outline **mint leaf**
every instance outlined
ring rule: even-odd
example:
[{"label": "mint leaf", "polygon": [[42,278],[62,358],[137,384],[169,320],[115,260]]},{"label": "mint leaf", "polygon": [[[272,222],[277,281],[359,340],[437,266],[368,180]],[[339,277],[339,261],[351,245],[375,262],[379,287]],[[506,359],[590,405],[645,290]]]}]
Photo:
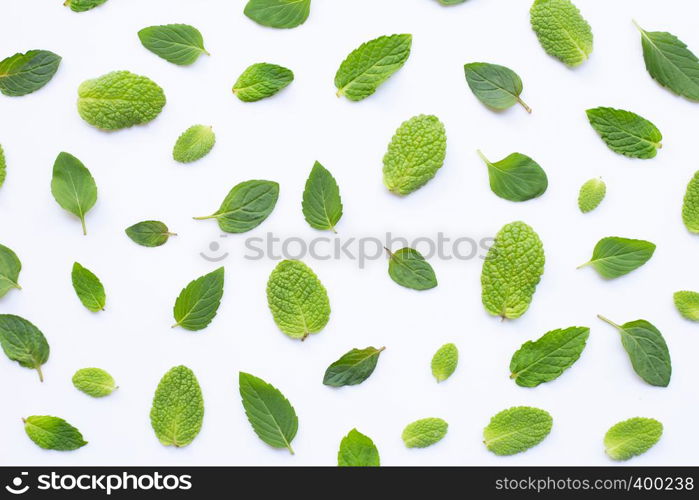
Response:
[{"label": "mint leaf", "polygon": [[83,12],[88,11],[105,3],[108,0],[65,0],[63,5],[69,7],[74,12]]},{"label": "mint leaf", "polygon": [[464,64],[465,77],[472,92],[484,105],[497,110],[504,110],[518,103],[530,114],[532,109],[520,98],[523,87],[520,77],[512,70],[504,66],[481,62]]},{"label": "mint leaf", "polygon": [[685,226],[691,233],[699,233],[699,171],[697,171],[687,185],[686,191],[683,202],[682,213],[682,219]]},{"label": "mint leaf", "polygon": [[171,236],[176,236],[176,233],[172,233],[165,224],[159,221],[142,221],[127,228],[125,231],[129,238],[137,244],[147,247],[157,247],[166,243]]},{"label": "mint leaf", "polygon": [[250,19],[263,26],[284,29],[294,28],[304,23],[307,19],[310,13],[311,0],[249,0],[244,10],[244,14]]},{"label": "mint leaf", "polygon": [[350,431],[341,441],[338,453],[338,466],[343,467],[376,467],[380,466],[380,459],[378,450],[372,440],[367,436],[360,432],[355,428]]},{"label": "mint leaf", "polygon": [[39,448],[61,451],[71,451],[82,447],[87,444],[80,431],[61,418],[52,416],[30,416],[23,420],[26,434]]},{"label": "mint leaf", "polygon": [[203,54],[210,55],[204,47],[203,37],[199,31],[192,26],[184,24],[171,24],[159,26],[152,26],[141,29],[137,34],[144,47],[160,57],[176,65],[191,65]]},{"label": "mint leaf", "polygon": [[448,423],[440,418],[424,418],[411,423],[406,426],[403,431],[402,436],[404,443],[407,448],[424,448],[435,444],[446,436],[448,428]]},{"label": "mint leaf", "polygon": [[98,277],[76,261],[73,266],[71,276],[73,287],[78,297],[84,306],[89,310],[95,312],[103,310],[106,303],[106,296],[104,288]]},{"label": "mint leaf", "polygon": [[491,418],[490,422],[483,432],[484,442],[488,450],[497,455],[505,456],[523,452],[542,442],[551,431],[553,421],[551,415],[547,412],[537,408],[521,406],[507,409],[502,411]]},{"label": "mint leaf", "polygon": [[629,157],[647,159],[655,157],[658,149],[662,147],[662,135],[654,124],[633,112],[606,107],[598,107],[586,111],[589,122],[602,139],[612,151]]},{"label": "mint leaf", "polygon": [[243,102],[254,102],[271,96],[277,93],[290,84],[294,80],[294,75],[292,71],[284,67],[278,65],[266,63],[258,63],[250,66],[239,76],[232,89],[233,93]]},{"label": "mint leaf", "polygon": [[43,383],[43,374],[40,367],[48,361],[50,349],[47,341],[42,332],[35,326],[24,318],[9,314],[0,314],[0,345],[9,359],[17,362],[23,367],[37,370],[40,379]]},{"label": "mint leaf", "polygon": [[678,291],[673,294],[674,303],[679,313],[686,319],[693,321],[699,321],[699,293],[692,291]]},{"label": "mint leaf", "polygon": [[150,417],[152,427],[159,441],[165,446],[183,447],[188,445],[194,440],[201,430],[204,414],[204,402],[200,386],[194,373],[185,366],[176,366],[167,372],[160,381],[154,395]]},{"label": "mint leaf", "polygon": [[458,358],[459,356],[457,347],[452,343],[448,343],[440,347],[434,355],[431,362],[431,368],[433,376],[436,378],[437,382],[441,382],[449,378],[455,370],[458,364]]},{"label": "mint leaf", "polygon": [[343,208],[338,185],[331,173],[316,161],[306,182],[303,194],[302,209],[304,218],[312,228],[323,230],[330,230],[336,233],[335,227],[342,216]]},{"label": "mint leaf", "polygon": [[371,376],[375,368],[381,353],[386,348],[384,347],[377,349],[373,347],[368,347],[364,349],[352,349],[328,367],[324,375],[323,384],[328,386],[339,387],[350,385],[356,385],[361,383]]},{"label": "mint leaf", "polygon": [[114,71],[98,78],[84,81],[78,89],[78,111],[83,120],[91,125],[103,130],[116,130],[150,122],[159,115],[166,103],[166,99],[162,88],[145,76],[140,76],[127,71]]},{"label": "mint leaf", "polygon": [[272,212],[276,204],[279,194],[279,186],[277,182],[262,180],[250,180],[238,184],[232,188],[222,203],[218,211],[209,216],[199,217],[194,217],[195,220],[216,219],[221,230],[230,233],[242,233],[252,230],[263,222]]},{"label": "mint leaf", "polygon": [[479,151],[477,151],[482,160],[487,164],[491,190],[498,196],[504,199],[517,202],[526,201],[541,196],[546,190],[548,186],[548,181],[546,173],[534,160],[527,156],[519,153],[512,153],[502,160],[492,163]]},{"label": "mint leaf", "polygon": [[176,300],[173,312],[176,323],[173,328],[179,326],[191,331],[200,331],[209,325],[217,313],[223,293],[224,279],[224,268],[220,267],[216,270],[192,281],[182,290]]},{"label": "mint leaf", "polygon": [[383,36],[365,43],[350,53],[340,66],[335,76],[335,82],[338,97],[343,95],[352,101],[360,101],[375,93],[378,87],[387,80],[404,65],[410,54],[412,39],[412,34],[397,34],[389,36]]},{"label": "mint leaf", "polygon": [[383,160],[383,181],[387,188],[392,192],[399,195],[407,195],[423,186],[434,177],[444,163],[446,152],[446,135],[444,125],[435,115],[418,115],[402,123],[393,137]]},{"label": "mint leaf", "polygon": [[0,61],[0,92],[7,96],[22,96],[36,91],[43,87],[52,79],[60,64],[62,58],[50,51],[42,50],[31,50],[23,54],[17,53]]},{"label": "mint leaf", "polygon": [[438,0],[441,4],[446,6],[459,4],[462,3],[463,3],[467,0]]},{"label": "mint leaf", "polygon": [[248,373],[239,372],[239,389],[246,415],[254,431],[262,441],[275,448],[287,448],[292,455],[294,454],[291,444],[298,430],[298,418],[293,407],[280,391],[263,380]]},{"label": "mint leaf", "polygon": [[21,262],[15,253],[9,248],[0,244],[0,298],[6,295],[11,289],[21,289],[21,287],[18,283],[18,278],[21,271]]},{"label": "mint leaf", "polygon": [[113,378],[108,372],[99,368],[84,368],[75,372],[72,378],[72,382],[75,388],[88,395],[97,398],[105,397],[111,394],[117,387]]},{"label": "mint leaf", "polygon": [[611,427],[605,435],[604,440],[605,450],[608,456],[614,460],[621,461],[629,460],[631,458],[643,454],[656,444],[660,439],[663,432],[663,424],[654,419],[650,418],[635,417],[618,423]]},{"label": "mint leaf", "polygon": [[60,152],[54,163],[51,190],[56,202],[64,209],[78,217],[82,223],[83,234],[87,234],[85,222],[85,216],[97,201],[97,186],[90,172],[80,160],[68,153]]},{"label": "mint leaf", "polygon": [[554,380],[575,363],[579,358],[586,345],[590,330],[586,327],[572,327],[564,329],[558,329],[550,331],[534,342],[528,341],[514,354],[510,363],[511,378],[521,387],[535,387],[543,383]]},{"label": "mint leaf", "polygon": [[437,279],[432,267],[417,250],[410,248],[401,248],[394,253],[386,249],[389,255],[389,261],[388,274],[394,282],[404,287],[416,290],[425,290],[433,288],[437,286]]},{"label": "mint leaf", "polygon": [[657,246],[649,241],[616,237],[607,237],[600,240],[595,246],[591,260],[577,268],[577,269],[590,265],[603,277],[609,279],[614,279],[629,273],[645,264],[652,256]]},{"label": "mint leaf", "polygon": [[1,145],[0,146],[0,187],[2,187],[6,177],[6,161],[3,149]]},{"label": "mint leaf", "polygon": [[606,194],[606,184],[600,179],[590,179],[583,184],[580,189],[578,199],[578,204],[579,208],[582,213],[587,213],[597,208],[604,198]]},{"label": "mint leaf", "polygon": [[588,58],[593,49],[593,36],[590,26],[573,3],[569,0],[535,0],[530,10],[531,25],[537,36],[541,45],[548,54],[557,58],[570,67],[578,66]]},{"label": "mint leaf", "polygon": [[627,352],[634,370],[640,377],[650,385],[664,387],[669,385],[672,371],[670,355],[667,345],[660,331],[646,320],[638,320],[619,325],[598,314],[598,318],[616,328],[620,334],[623,347]]},{"label": "mint leaf", "polygon": [[198,125],[194,125],[190,127],[179,136],[173,148],[173,159],[178,162],[183,163],[190,163],[201,159],[209,153],[215,144],[215,135],[211,126]]},{"label": "mint leaf", "polygon": [[284,260],[278,264],[270,275],[267,285],[267,298],[269,307],[275,322],[281,331],[292,338],[304,340],[310,334],[319,332],[325,327],[329,320],[330,314],[330,306],[327,291],[313,271],[301,261],[295,260]]}]

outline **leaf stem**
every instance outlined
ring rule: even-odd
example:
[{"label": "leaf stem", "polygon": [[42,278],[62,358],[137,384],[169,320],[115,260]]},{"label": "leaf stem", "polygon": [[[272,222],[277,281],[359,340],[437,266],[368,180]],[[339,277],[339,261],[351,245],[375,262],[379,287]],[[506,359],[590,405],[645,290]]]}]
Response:
[{"label": "leaf stem", "polygon": [[645,32],[644,31],[640,26],[635,19],[632,19],[632,22],[635,27],[641,32]]},{"label": "leaf stem", "polygon": [[480,150],[478,150],[476,151],[480,158],[488,165],[492,164],[491,163]]},{"label": "leaf stem", "polygon": [[295,453],[290,443],[287,443],[287,448],[289,451],[291,455],[295,455]]},{"label": "leaf stem", "polygon": [[589,261],[576,267],[576,269],[580,269],[587,266],[591,264],[591,261]]},{"label": "leaf stem", "polygon": [[526,111],[530,114],[532,113],[532,109],[518,96],[516,98],[520,105],[521,104],[523,106]]},{"label": "leaf stem", "polygon": [[384,247],[384,249],[387,253],[390,259],[391,258],[395,255],[394,254],[391,250],[386,247]]},{"label": "leaf stem", "polygon": [[40,364],[39,366],[36,367],[36,371],[37,370],[39,376],[40,382],[43,382],[44,380],[43,375]]},{"label": "leaf stem", "polygon": [[216,218],[216,215],[209,215],[211,216],[207,216],[193,217],[194,220],[205,220],[209,219]]},{"label": "leaf stem", "polygon": [[601,320],[607,323],[615,328],[619,330],[623,330],[623,328],[619,325],[615,323],[603,316],[598,314],[597,317]]},{"label": "leaf stem", "polygon": [[87,235],[86,225],[84,216],[80,218],[82,226],[83,234],[86,235]]}]

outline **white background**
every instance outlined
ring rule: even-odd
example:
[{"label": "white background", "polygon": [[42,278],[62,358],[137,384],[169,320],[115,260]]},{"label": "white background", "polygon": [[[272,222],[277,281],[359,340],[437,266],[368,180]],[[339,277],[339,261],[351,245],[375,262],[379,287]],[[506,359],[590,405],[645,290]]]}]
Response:
[{"label": "white background", "polygon": [[[294,30],[263,29],[242,15],[244,1],[112,0],[91,12],[75,14],[55,0],[24,0],[3,5],[2,57],[35,48],[53,50],[64,60],[50,84],[27,97],[0,97],[0,141],[6,152],[9,177],[0,191],[0,242],[14,249],[23,262],[22,291],[12,291],[0,301],[0,312],[25,316],[44,332],[52,347],[43,385],[35,374],[0,355],[0,464],[267,464],[272,465],[335,464],[339,441],[353,426],[374,439],[384,465],[471,464],[609,464],[601,440],[610,425],[633,416],[655,417],[666,426],[660,444],[630,464],[695,464],[699,327],[682,319],[672,307],[673,291],[699,288],[699,238],[685,231],[679,213],[686,183],[696,169],[698,107],[658,86],[644,69],[639,35],[631,19],[651,30],[668,30],[699,51],[698,7],[687,1],[618,0],[576,2],[593,28],[596,43],[590,60],[573,71],[544,53],[529,25],[529,0],[472,1],[444,8],[434,0],[314,0],[309,21]],[[321,161],[339,181],[345,209],[338,229],[340,238],[383,235],[387,230],[402,236],[491,237],[505,223],[522,219],[534,227],[546,245],[546,272],[527,314],[505,324],[485,313],[480,300],[480,261],[431,260],[440,281],[436,289],[420,293],[399,287],[388,278],[385,259],[373,260],[361,271],[352,260],[306,260],[328,288],[333,314],[325,330],[302,343],[287,338],[276,328],[266,305],[265,286],[274,260],[243,260],[246,236],[327,236],[308,227],[299,208],[304,183],[315,159]],[[169,103],[151,124],[111,133],[100,132],[82,121],[76,111],[76,89],[81,82],[121,68],[149,76],[164,88]],[[427,186],[401,200],[382,187],[382,155],[399,123],[420,112],[438,115],[449,133],[445,165]],[[153,392],[163,373],[179,363],[193,368],[203,389],[207,409],[201,434],[185,449],[164,448],[153,435],[148,416]],[[363,41],[394,32],[414,34],[413,51],[405,67],[366,101],[355,103],[336,98],[332,77],[343,58]],[[508,379],[510,355],[524,342],[557,327],[591,326],[590,340],[580,360],[557,380],[529,390]],[[260,442],[245,419],[238,393],[237,374],[243,369],[276,385],[295,406],[300,422],[294,456]],[[655,160],[632,160],[610,152],[589,126],[583,110],[602,105],[632,110],[652,120],[664,133],[664,146]],[[191,216],[213,213],[233,184],[255,178],[278,180],[282,189],[272,216],[252,233],[222,238],[214,221],[192,221]],[[648,386],[633,371],[616,332],[594,317],[598,312],[620,323],[644,317],[664,332],[675,369],[668,389]],[[554,418],[553,432],[540,446],[510,458],[496,457],[482,446],[482,430],[492,415],[515,404],[546,408]],[[199,334],[171,327],[173,302],[183,285],[218,266],[198,256],[219,241],[226,270],[225,292],[217,318]],[[486,169],[474,152],[478,147],[494,161],[516,151],[532,156],[545,168],[551,185],[543,197],[520,204],[499,199],[489,190]],[[87,217],[88,237],[82,236],[79,221],[56,205],[50,193],[51,164],[61,150],[77,155],[95,175],[100,199]],[[503,64],[520,73],[531,116],[518,106],[498,114],[483,107],[466,87],[462,65],[476,60]],[[647,239],[659,245],[650,263],[622,279],[605,282],[591,269],[574,269],[588,258],[597,239],[610,235]],[[142,48],[136,34],[143,26],[185,22],[200,28],[210,53],[190,67],[174,66]],[[229,89],[246,66],[263,61],[293,68],[296,80],[278,96],[256,103],[241,103]],[[80,429],[90,444],[76,452],[41,451],[25,436],[20,418],[35,414],[60,415]],[[387,346],[372,377],[359,386],[334,389],[321,385],[325,367],[352,347]],[[181,132],[195,122],[214,126],[218,141],[210,155],[195,164],[179,165],[171,159],[172,144]],[[99,275],[108,290],[107,312],[91,314],[77,300],[70,283],[70,269],[76,259]],[[399,436],[407,422],[434,415],[449,421],[449,433],[441,443],[423,450],[406,450]],[[71,387],[72,373],[92,365],[112,372],[121,388],[106,399],[94,400]],[[157,249],[136,246],[122,230],[145,218],[165,221],[179,236]],[[428,368],[433,351],[448,341],[460,348],[460,365],[452,378],[438,386]],[[583,216],[575,205],[580,184],[599,175],[608,183],[608,196],[598,210]]]}]

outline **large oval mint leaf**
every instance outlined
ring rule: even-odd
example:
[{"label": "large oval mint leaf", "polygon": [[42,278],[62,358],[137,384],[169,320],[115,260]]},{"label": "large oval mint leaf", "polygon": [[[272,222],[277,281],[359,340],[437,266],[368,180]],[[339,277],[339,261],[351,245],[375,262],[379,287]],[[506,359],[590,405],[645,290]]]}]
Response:
[{"label": "large oval mint leaf", "polygon": [[179,326],[191,331],[201,330],[208,326],[216,315],[223,294],[224,278],[224,268],[220,267],[216,270],[192,281],[182,290],[176,300],[174,308],[174,316],[176,323],[173,328]]},{"label": "large oval mint leaf", "polygon": [[39,416],[35,415],[22,419],[27,436],[40,448],[59,451],[71,451],[82,447],[87,444],[79,430],[71,425],[63,419],[55,416]]},{"label": "large oval mint leaf", "polygon": [[350,53],[340,66],[335,77],[335,84],[338,96],[346,96],[349,100],[358,101],[365,99],[374,93],[381,84],[387,80],[404,65],[410,55],[412,40],[412,34],[396,34],[389,36],[383,36],[365,43]]},{"label": "large oval mint leaf", "polygon": [[416,290],[427,290],[436,287],[438,283],[435,273],[432,267],[417,250],[410,248],[403,248],[393,252],[386,249],[389,254],[389,259],[388,274],[394,282],[404,287]]},{"label": "large oval mint leaf", "polygon": [[551,415],[547,412],[537,408],[520,406],[504,410],[492,417],[488,425],[483,431],[484,443],[488,450],[497,455],[513,455],[527,450],[543,441],[550,432],[553,422]]},{"label": "large oval mint leaf", "polygon": [[18,283],[18,278],[22,267],[21,262],[13,250],[0,244],[0,297],[2,297],[8,293],[11,289],[21,289],[21,287]]},{"label": "large oval mint leaf", "polygon": [[312,270],[302,262],[297,260],[284,260],[278,264],[270,275],[267,285],[267,298],[269,307],[275,322],[281,331],[292,338],[304,340],[309,334],[320,332],[328,323],[330,315],[330,304],[326,289]]},{"label": "large oval mint leaf", "polygon": [[163,222],[157,221],[142,221],[127,228],[125,231],[128,237],[137,244],[147,247],[157,247],[166,243],[171,236],[177,235],[169,231],[168,227]]},{"label": "large oval mint leaf", "polygon": [[678,291],[673,294],[674,305],[682,317],[691,321],[699,321],[699,293],[694,291]]},{"label": "large oval mint leaf", "polygon": [[530,10],[530,17],[531,25],[538,38],[541,45],[548,54],[557,58],[570,67],[578,66],[588,58],[593,49],[593,36],[590,26],[573,3],[569,0],[535,0]]},{"label": "large oval mint leaf", "polygon": [[342,216],[343,208],[338,185],[331,173],[317,161],[316,161],[306,182],[302,202],[302,211],[305,219],[312,228],[323,230],[329,230],[336,232],[335,227]]},{"label": "large oval mint leaf", "polygon": [[520,77],[513,71],[507,67],[489,63],[477,62],[464,65],[465,77],[472,92],[484,105],[497,110],[505,110],[518,102],[527,112],[531,113],[531,109],[520,97],[523,87]]},{"label": "large oval mint leaf", "polygon": [[627,352],[634,370],[644,381],[651,385],[665,387],[669,385],[672,371],[670,354],[666,343],[660,331],[653,325],[645,320],[638,320],[619,325],[602,316],[598,317],[618,330],[621,336],[622,345]]},{"label": "large oval mint leaf", "polygon": [[178,138],[173,149],[173,159],[178,162],[183,163],[190,163],[198,160],[209,154],[215,143],[215,135],[211,126],[199,125],[193,125],[183,132]]},{"label": "large oval mint leaf", "polygon": [[56,158],[53,168],[53,175],[51,183],[51,191],[57,203],[64,209],[78,217],[82,223],[83,234],[87,234],[85,216],[97,201],[97,186],[90,172],[79,159],[68,153],[62,152]]},{"label": "large oval mint leaf", "polygon": [[350,431],[341,441],[338,453],[338,466],[343,467],[376,467],[380,466],[380,458],[378,450],[372,440],[367,436],[360,432],[355,428]]},{"label": "large oval mint leaf", "polygon": [[35,326],[24,318],[9,314],[0,314],[0,345],[9,359],[17,362],[24,367],[37,370],[40,380],[43,381],[41,366],[48,361],[50,349],[48,343],[42,332]]},{"label": "large oval mint leaf", "polygon": [[246,415],[254,431],[262,441],[275,448],[287,448],[290,453],[294,454],[291,444],[298,430],[298,418],[293,407],[280,391],[263,380],[248,373],[239,372],[239,389]]},{"label": "large oval mint leaf", "polygon": [[682,212],[682,219],[685,226],[691,233],[699,233],[699,171],[697,171],[689,182],[687,186],[683,201]]},{"label": "large oval mint leaf", "polygon": [[311,0],[249,0],[244,9],[244,14],[249,18],[259,24],[264,26],[283,29],[287,29],[296,27],[304,23],[307,19],[310,13]]},{"label": "large oval mint leaf", "polygon": [[424,418],[408,424],[404,429],[402,434],[402,438],[406,447],[411,448],[424,448],[435,444],[445,437],[448,429],[448,423],[440,418]]},{"label": "large oval mint leaf", "polygon": [[108,0],[65,0],[63,5],[68,7],[74,12],[83,12],[88,11],[105,3]]},{"label": "large oval mint leaf", "polygon": [[75,262],[72,269],[71,276],[73,287],[78,297],[84,306],[93,313],[104,309],[106,302],[106,296],[104,287],[98,277],[88,269],[77,262]]},{"label": "large oval mint leaf", "polygon": [[452,343],[448,343],[440,347],[434,355],[431,361],[431,371],[437,382],[441,382],[449,378],[454,372],[458,364],[459,353],[457,347]]},{"label": "large oval mint leaf", "polygon": [[160,57],[176,65],[192,65],[201,54],[209,54],[204,47],[203,37],[195,27],[184,24],[169,24],[171,25],[152,26],[141,29],[137,34],[144,47]]},{"label": "large oval mint leaf", "polygon": [[19,53],[0,61],[0,93],[9,96],[20,96],[28,94],[40,89],[50,81],[56,72],[61,61],[61,57],[49,51],[43,50],[31,50],[23,54]]},{"label": "large oval mint leaf", "polygon": [[578,204],[579,208],[582,213],[587,213],[597,208],[604,198],[606,194],[606,184],[600,179],[590,179],[581,186],[578,197]]},{"label": "large oval mint leaf", "polygon": [[195,217],[195,220],[215,219],[222,231],[230,233],[241,233],[249,231],[260,225],[272,212],[276,204],[279,194],[279,186],[277,182],[262,180],[250,180],[238,184],[230,190],[217,212],[209,216]]},{"label": "large oval mint leaf", "polygon": [[104,370],[99,368],[85,368],[77,370],[72,378],[72,382],[75,388],[92,397],[99,398],[108,396],[117,388],[116,384],[112,376]]},{"label": "large oval mint leaf", "polygon": [[513,356],[510,363],[511,378],[521,387],[535,387],[542,383],[551,381],[559,377],[564,371],[572,366],[579,358],[586,344],[590,330],[586,327],[572,327],[550,331],[535,341],[527,341]]},{"label": "large oval mint leaf", "polygon": [[663,432],[663,426],[661,422],[651,418],[635,417],[620,422],[611,427],[605,435],[604,440],[605,451],[611,459],[619,461],[624,461],[645,453],[659,441]]},{"label": "large oval mint leaf", "polygon": [[255,102],[273,95],[277,93],[289,85],[294,80],[294,75],[292,71],[287,68],[278,65],[266,63],[258,63],[250,66],[241,74],[233,86],[232,91],[242,102]]},{"label": "large oval mint leaf", "polygon": [[662,134],[654,124],[633,112],[606,107],[599,107],[585,111],[591,125],[610,149],[615,152],[629,157],[647,159],[655,157],[658,149],[662,147]]},{"label": "large oval mint leaf", "polygon": [[360,384],[368,378],[374,372],[380,353],[386,348],[384,347],[377,349],[373,347],[368,347],[364,349],[352,349],[328,367],[324,375],[323,384],[328,386],[337,387]]},{"label": "large oval mint leaf", "polygon": [[590,265],[603,277],[609,279],[613,279],[629,273],[645,264],[652,256],[657,246],[649,241],[616,237],[607,237],[600,240],[595,246],[591,260],[579,267],[579,268]]},{"label": "large oval mint leaf", "polygon": [[478,150],[479,157],[487,164],[491,190],[498,196],[505,199],[518,202],[525,201],[541,196],[546,190],[548,186],[547,175],[540,165],[528,156],[518,153],[512,153],[502,160],[492,163]]},{"label": "large oval mint leaf", "polygon": [[194,372],[185,366],[177,366],[168,371],[161,379],[154,395],[150,417],[152,427],[159,441],[166,446],[184,447],[190,444],[196,437],[201,430],[204,414],[204,402],[200,386]]}]

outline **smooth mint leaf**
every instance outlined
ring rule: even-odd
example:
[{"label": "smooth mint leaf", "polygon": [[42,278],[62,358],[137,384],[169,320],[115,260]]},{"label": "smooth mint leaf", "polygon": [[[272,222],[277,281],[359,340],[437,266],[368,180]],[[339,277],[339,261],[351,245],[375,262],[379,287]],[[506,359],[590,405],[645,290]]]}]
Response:
[{"label": "smooth mint leaf", "polygon": [[165,446],[183,447],[189,445],[196,437],[202,428],[204,413],[204,402],[201,389],[194,373],[185,366],[176,366],[167,372],[160,381],[154,395],[150,415],[151,425],[159,441]]},{"label": "smooth mint leaf", "polygon": [[233,93],[243,102],[254,102],[271,96],[279,92],[291,83],[294,79],[294,75],[292,71],[284,67],[278,65],[266,63],[258,63],[250,66],[239,76],[232,89]]},{"label": "smooth mint leaf", "polygon": [[380,459],[378,450],[372,440],[367,436],[360,432],[355,428],[350,431],[341,441],[338,453],[338,466],[343,467],[376,467],[380,466]]},{"label": "smooth mint leaf", "polygon": [[647,159],[655,157],[658,149],[662,147],[662,134],[654,124],[633,112],[606,107],[600,107],[586,110],[588,119],[591,125],[610,149],[615,152],[629,157]]},{"label": "smooth mint leaf", "polygon": [[78,297],[84,306],[93,313],[104,309],[106,302],[106,296],[104,288],[98,277],[88,269],[77,262],[73,265],[71,276],[73,287]]},{"label": "smooth mint leaf", "polygon": [[683,201],[682,212],[682,219],[685,226],[691,233],[699,233],[699,171],[697,171],[689,182],[687,186]]},{"label": "smooth mint leaf", "polygon": [[652,256],[657,246],[649,241],[616,237],[607,237],[600,240],[595,246],[591,260],[577,268],[591,266],[603,277],[609,279],[614,279],[629,273],[645,264]]},{"label": "smooth mint leaf", "polygon": [[512,455],[523,452],[542,442],[550,432],[553,424],[553,419],[549,413],[537,408],[521,406],[504,410],[492,417],[488,425],[484,430],[484,443],[489,451],[502,456]]},{"label": "smooth mint leaf", "polygon": [[550,55],[560,60],[569,67],[579,66],[589,57],[593,49],[593,36],[590,26],[573,3],[569,0],[535,0],[530,10],[530,19],[532,27],[537,36],[542,47]]},{"label": "smooth mint leaf", "polygon": [[583,184],[580,189],[578,199],[578,204],[579,208],[582,213],[587,213],[597,208],[604,198],[606,194],[606,184],[600,179],[590,179]]},{"label": "smooth mint leaf", "polygon": [[342,216],[343,207],[337,182],[328,170],[316,161],[306,182],[303,194],[302,209],[304,217],[310,226],[316,229],[335,231],[335,227]]},{"label": "smooth mint leaf", "polygon": [[79,430],[71,425],[62,418],[51,416],[31,416],[22,419],[27,436],[39,447],[45,449],[61,451],[70,451],[78,449],[87,444]]},{"label": "smooth mint leaf", "polygon": [[541,196],[546,190],[548,186],[548,178],[541,166],[528,156],[518,153],[513,153],[499,161],[492,163],[478,150],[479,157],[487,164],[491,190],[498,196],[504,199],[517,202],[526,201]]},{"label": "smooth mint leaf", "polygon": [[387,249],[389,256],[389,262],[388,273],[392,280],[403,287],[410,288],[416,290],[426,290],[436,287],[438,283],[435,273],[432,267],[417,250],[410,248],[403,248],[398,250],[394,253]]},{"label": "smooth mint leaf", "polygon": [[692,291],[679,291],[674,293],[673,298],[676,308],[683,318],[693,321],[699,321],[699,293]]},{"label": "smooth mint leaf", "polygon": [[74,12],[83,12],[88,11],[105,3],[108,0],[65,0],[63,5],[68,7]]},{"label": "smooth mint leaf", "polygon": [[447,433],[448,427],[448,423],[440,418],[424,418],[411,423],[406,426],[403,431],[402,436],[404,443],[407,448],[424,448],[435,444],[444,438]]},{"label": "smooth mint leaf", "polygon": [[224,280],[224,268],[220,267],[216,270],[192,281],[181,291],[175,303],[174,310],[174,316],[176,323],[173,328],[179,326],[191,331],[198,331],[207,327],[216,315],[223,294]]},{"label": "smooth mint leaf", "polygon": [[21,262],[13,250],[0,244],[0,298],[7,294],[11,289],[21,289],[21,287],[18,283],[18,278],[22,267]]},{"label": "smooth mint leaf", "polygon": [[605,450],[608,456],[614,460],[620,461],[624,461],[645,453],[659,441],[663,432],[663,424],[652,418],[635,417],[618,423],[610,428],[605,435],[604,440]]},{"label": "smooth mint leaf", "polygon": [[512,70],[504,66],[481,62],[465,64],[464,69],[467,82],[472,92],[484,105],[497,110],[504,110],[518,103],[530,114],[532,109],[520,98],[523,88],[521,78]]},{"label": "smooth mint leaf", "polygon": [[249,0],[244,10],[244,14],[250,19],[263,26],[284,29],[288,29],[296,27],[304,23],[307,19],[310,13],[311,0]]},{"label": "smooth mint leaf", "polygon": [[137,244],[148,247],[157,247],[166,243],[171,236],[176,236],[176,233],[172,233],[165,224],[159,221],[142,221],[127,228],[125,231],[129,238]]},{"label": "smooth mint leaf", "polygon": [[433,376],[436,378],[437,382],[441,382],[449,378],[454,372],[458,364],[459,353],[457,347],[452,343],[447,343],[438,349],[434,355],[431,362],[431,368]]},{"label": "smooth mint leaf", "polygon": [[17,362],[23,367],[37,370],[40,379],[43,383],[43,377],[41,366],[48,361],[50,350],[48,343],[42,332],[35,326],[24,318],[9,314],[0,314],[0,345],[9,359]]},{"label": "smooth mint leaf", "polygon": [[203,54],[209,55],[205,48],[202,35],[195,27],[184,24],[171,24],[159,26],[152,26],[141,29],[137,34],[144,47],[160,57],[176,65],[191,65]]},{"label": "smooth mint leaf", "polygon": [[51,191],[56,201],[62,208],[75,215],[80,219],[83,230],[83,234],[87,234],[85,219],[86,213],[95,205],[97,198],[97,186],[90,172],[80,160],[68,153],[62,152],[56,158],[53,168],[53,175],[51,185]]},{"label": "smooth mint leaf", "polygon": [[211,126],[197,125],[193,125],[183,132],[178,138],[173,149],[173,159],[178,162],[183,163],[190,163],[198,160],[209,154],[215,143],[215,135]]},{"label": "smooth mint leaf", "polygon": [[52,79],[60,64],[62,58],[50,51],[42,50],[31,50],[23,54],[17,53],[0,61],[0,92],[7,96],[22,96],[36,91],[43,87]]},{"label": "smooth mint leaf", "polygon": [[84,368],[75,372],[72,378],[72,382],[75,388],[88,395],[97,398],[105,397],[111,394],[117,387],[113,377],[107,372],[99,368]]},{"label": "smooth mint leaf", "polygon": [[372,375],[374,371],[380,355],[385,347],[377,349],[373,347],[368,347],[364,349],[352,349],[328,367],[324,375],[323,384],[328,386],[337,387],[360,384]]}]

